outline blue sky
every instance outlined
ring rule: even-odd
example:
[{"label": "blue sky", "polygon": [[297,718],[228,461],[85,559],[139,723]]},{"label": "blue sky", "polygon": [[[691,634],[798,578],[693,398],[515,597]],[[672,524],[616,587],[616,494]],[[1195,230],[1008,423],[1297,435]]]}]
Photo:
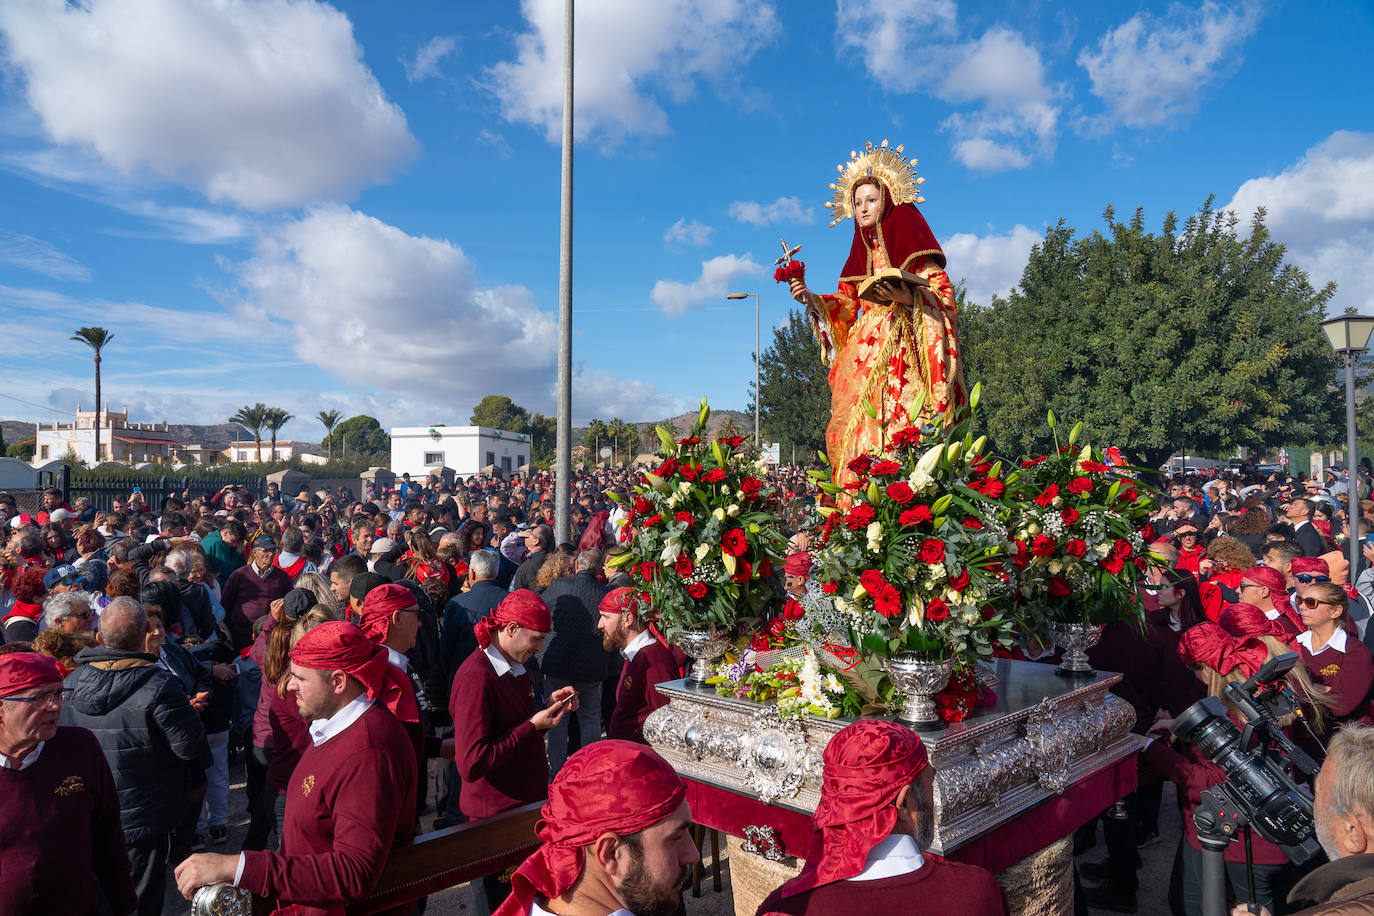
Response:
[{"label": "blue sky", "polygon": [[[145,421],[220,422],[242,404],[265,400],[299,416],[283,435],[317,440],[319,409],[373,413],[385,426],[464,422],[483,394],[506,393],[533,410],[552,412],[558,276],[562,0],[326,4],[305,0],[5,0],[0,18],[0,417],[54,420],[92,401],[89,350],[66,339],[76,327],[98,323],[116,334],[103,363],[106,396]],[[824,204],[835,165],[868,140],[905,144],[926,180],[924,213],[947,250],[950,273],[980,302],[1016,284],[1028,250],[1057,219],[1091,231],[1108,202],[1124,214],[1141,205],[1155,230],[1170,208],[1186,216],[1210,194],[1244,215],[1266,205],[1271,228],[1316,283],[1338,282],[1335,304],[1374,312],[1374,84],[1368,65],[1374,22],[1369,3],[977,4],[952,0],[580,0],[578,12],[574,285],[574,418],[662,419],[708,396],[715,407],[744,408],[753,371],[753,301],[725,302],[726,291],[760,292],[765,342],[792,302],[770,276],[780,236],[801,244],[812,288],[829,291],[849,246],[851,223],[829,228]]]}]

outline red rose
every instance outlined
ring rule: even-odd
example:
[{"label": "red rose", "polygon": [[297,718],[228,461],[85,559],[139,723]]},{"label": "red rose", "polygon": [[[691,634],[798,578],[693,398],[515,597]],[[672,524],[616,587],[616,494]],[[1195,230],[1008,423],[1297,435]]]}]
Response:
[{"label": "red rose", "polygon": [[641,578],[650,581],[656,579],[658,570],[656,565],[650,562],[643,562],[637,567]]},{"label": "red rose", "polygon": [[1078,510],[1072,507],[1065,507],[1060,514],[1065,525],[1072,525],[1080,518],[1080,514]]},{"label": "red rose", "polygon": [[860,575],[860,583],[865,590],[870,594],[876,594],[890,587],[879,570],[873,569],[867,569]]},{"label": "red rose", "polygon": [[940,598],[934,598],[926,605],[925,617],[933,622],[940,622],[946,620],[949,615],[949,610],[947,604]]},{"label": "red rose", "polygon": [[990,604],[985,604],[980,610],[980,615],[983,620],[989,620],[996,616],[997,610]]},{"label": "red rose", "polygon": [[750,644],[750,648],[757,652],[763,652],[769,650],[771,647],[768,636],[764,633],[760,632],[755,634],[751,639]]},{"label": "red rose", "polygon": [[838,589],[838,583],[834,581],[828,581],[822,584],[822,588],[823,592],[828,595],[833,595],[837,593]]},{"label": "red rose", "polygon": [[1125,539],[1118,539],[1113,546],[1113,555],[1120,558],[1124,558],[1129,557],[1132,552],[1132,547]]},{"label": "red rose", "polygon": [[1103,560],[1100,564],[1102,568],[1112,575],[1117,575],[1124,569],[1124,562],[1123,558],[1113,555]]},{"label": "red rose", "polygon": [[736,570],[732,578],[733,581],[742,584],[746,583],[752,578],[753,572],[752,564],[748,560],[741,559],[737,561]]},{"label": "red rose", "polygon": [[675,459],[667,459],[659,467],[656,473],[660,478],[667,479],[676,473],[680,463]]},{"label": "red rose", "polygon": [[849,462],[847,466],[848,470],[856,476],[863,477],[869,474],[873,464],[872,459],[867,455],[860,455]]},{"label": "red rose", "polygon": [[722,534],[721,545],[724,552],[732,556],[739,557],[746,553],[749,547],[747,536],[742,529],[732,528]]},{"label": "red rose", "polygon": [[796,599],[789,599],[784,603],[783,614],[783,618],[788,621],[794,621],[799,619],[804,615],[805,611],[801,604]]},{"label": "red rose", "polygon": [[684,511],[678,511],[675,515],[675,521],[686,523],[689,529],[694,525],[694,519],[690,512]]},{"label": "red rose", "polygon": [[1042,508],[1049,507],[1053,500],[1058,497],[1058,488],[1056,484],[1049,484],[1044,491],[1035,498],[1035,503]]},{"label": "red rose", "polygon": [[901,471],[901,467],[897,462],[890,460],[881,460],[873,465],[871,471],[871,476],[885,476],[897,474]]},{"label": "red rose", "polygon": [[875,519],[875,509],[866,503],[858,503],[850,509],[845,518],[845,526],[851,530],[859,530],[867,527]]},{"label": "red rose", "polygon": [[958,575],[949,580],[949,586],[959,593],[963,593],[970,583],[970,577],[969,573],[966,569],[961,571]]},{"label": "red rose", "polygon": [[1144,557],[1139,556],[1134,558],[1133,563],[1139,572],[1144,572],[1147,568],[1148,564]]},{"label": "red rose", "polygon": [[913,499],[915,494],[910,485],[905,481],[897,481],[888,485],[884,491],[888,497],[901,505],[905,505]]},{"label": "red rose", "polygon": [[715,484],[721,482],[726,477],[726,473],[723,469],[715,468],[706,472],[702,477],[703,482],[709,484]]},{"label": "red rose", "polygon": [[765,579],[773,577],[773,570],[769,558],[765,556],[760,560],[758,571],[760,577]]},{"label": "red rose", "polygon": [[769,623],[766,628],[766,632],[770,635],[776,637],[781,637],[785,630],[785,622],[782,618],[775,617]]},{"label": "red rose", "polygon": [[1066,486],[1068,491],[1077,495],[1084,495],[1092,491],[1093,485],[1091,479],[1084,477],[1077,477]]},{"label": "red rose", "polygon": [[759,479],[752,477],[746,477],[742,480],[740,488],[746,496],[755,496],[762,490],[762,483]]},{"label": "red rose", "polygon": [[1102,473],[1108,471],[1108,467],[1104,464],[1094,461],[1089,460],[1080,462],[1084,472],[1095,473]]},{"label": "red rose", "polygon": [[1138,491],[1134,488],[1129,488],[1120,494],[1118,498],[1120,502],[1134,503],[1138,497]]},{"label": "red rose", "polygon": [[1031,549],[1032,554],[1037,557],[1047,557],[1053,554],[1056,546],[1056,542],[1042,533],[1036,536],[1032,544]]},{"label": "red rose", "polygon": [[642,496],[636,496],[634,503],[634,512],[641,515],[650,512],[653,507],[651,503]]},{"label": "red rose", "polygon": [[920,546],[920,557],[922,561],[928,564],[933,564],[942,562],[945,556],[945,547],[941,540],[934,538],[929,538],[924,540]]},{"label": "red rose", "polygon": [[968,516],[963,519],[962,524],[963,527],[970,530],[982,530],[984,526],[980,519],[975,516]]},{"label": "red rose", "polygon": [[706,584],[701,582],[694,582],[689,584],[685,587],[688,593],[694,600],[702,600],[708,595],[708,588]]},{"label": "red rose", "polygon": [[685,553],[678,555],[674,568],[676,573],[680,576],[685,578],[692,575],[694,571],[694,566],[690,557]]},{"label": "red rose", "polygon": [[687,462],[681,465],[680,471],[683,478],[689,481],[695,481],[698,474],[699,466],[691,462]]},{"label": "red rose", "polygon": [[1048,583],[1048,592],[1051,596],[1060,597],[1064,597],[1070,594],[1070,588],[1068,582],[1061,576],[1052,576]]},{"label": "red rose", "polygon": [[1081,558],[1085,555],[1086,549],[1086,545],[1084,541],[1080,539],[1074,539],[1069,541],[1065,548],[1066,552],[1074,557]]},{"label": "red rose", "polygon": [[1150,543],[1154,541],[1155,535],[1155,530],[1153,524],[1149,522],[1147,522],[1142,530],[1142,537],[1146,543]]},{"label": "red rose", "polygon": [[920,504],[906,510],[899,515],[899,524],[906,527],[914,526],[918,524],[930,522],[932,519],[932,514],[930,508],[924,504]]}]

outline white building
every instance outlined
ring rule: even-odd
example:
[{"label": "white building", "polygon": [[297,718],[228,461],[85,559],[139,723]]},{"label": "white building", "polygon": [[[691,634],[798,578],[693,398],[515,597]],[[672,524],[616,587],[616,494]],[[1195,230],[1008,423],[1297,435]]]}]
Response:
[{"label": "white building", "polygon": [[263,440],[259,443],[253,440],[234,441],[220,452],[226,463],[248,463],[257,462],[260,453],[262,462],[289,461],[299,450],[298,444],[292,440],[278,439],[274,450],[271,440]]},{"label": "white building", "polygon": [[69,451],[88,464],[106,461],[141,463],[161,463],[169,460],[177,448],[184,444],[172,437],[165,422],[159,427],[156,423],[128,422],[127,406],[123,412],[101,411],[100,456],[95,455],[96,411],[83,411],[78,404],[75,423],[37,424],[34,463],[63,459]]},{"label": "white building", "polygon": [[531,444],[529,435],[476,426],[441,426],[391,428],[391,470],[396,474],[409,473],[413,479],[420,479],[445,467],[452,468],[458,476],[467,477],[478,473],[487,466],[493,466],[509,476],[531,461]]}]

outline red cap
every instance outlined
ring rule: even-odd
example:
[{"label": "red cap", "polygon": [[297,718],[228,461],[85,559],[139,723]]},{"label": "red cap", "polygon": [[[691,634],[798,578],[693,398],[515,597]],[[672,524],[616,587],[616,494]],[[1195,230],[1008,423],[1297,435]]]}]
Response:
[{"label": "red cap", "polygon": [[396,612],[418,607],[418,601],[412,592],[403,585],[389,583],[377,587],[368,592],[362,603],[359,622],[365,634],[374,641],[379,643],[385,640],[388,632],[391,618]]},{"label": "red cap", "polygon": [[8,653],[0,656],[0,698],[20,695],[38,688],[62,683],[62,678],[56,662],[52,657],[35,652],[24,651]]},{"label": "red cap", "polygon": [[1291,571],[1294,575],[1301,574],[1316,574],[1326,576],[1330,576],[1330,570],[1327,562],[1319,557],[1297,557],[1291,561]]},{"label": "red cap", "polygon": [[1184,632],[1180,638],[1177,650],[1179,657],[1187,665],[1202,664],[1224,675],[1238,667],[1246,677],[1252,674],[1268,659],[1268,648],[1256,639],[1239,641],[1219,626],[1209,621],[1203,621]]},{"label": "red cap", "polygon": [[1241,639],[1264,636],[1272,636],[1288,642],[1290,638],[1288,633],[1274,620],[1269,619],[1264,611],[1253,605],[1246,603],[1233,603],[1225,606],[1217,621],[1221,628],[1234,637]]},{"label": "red cap", "polygon": [[327,671],[342,670],[362,684],[369,699],[381,698],[390,710],[403,722],[418,722],[418,707],[413,687],[406,674],[389,663],[386,649],[375,643],[355,624],[344,621],[329,621],[315,627],[303,635],[291,652],[291,660],[300,667]]},{"label": "red cap", "polygon": [[479,646],[484,649],[490,644],[493,632],[510,623],[514,623],[538,633],[549,633],[552,629],[551,617],[548,607],[534,592],[527,589],[521,589],[511,593],[501,601],[491,614],[478,621],[474,628]]},{"label": "red cap", "polygon": [[812,566],[812,561],[808,552],[800,551],[788,556],[785,561],[784,572],[789,575],[809,576]]},{"label": "red cap", "polygon": [[1244,571],[1242,578],[1248,580],[1269,590],[1272,598],[1281,599],[1286,596],[1286,580],[1283,574],[1274,568],[1260,565],[1252,567]]}]

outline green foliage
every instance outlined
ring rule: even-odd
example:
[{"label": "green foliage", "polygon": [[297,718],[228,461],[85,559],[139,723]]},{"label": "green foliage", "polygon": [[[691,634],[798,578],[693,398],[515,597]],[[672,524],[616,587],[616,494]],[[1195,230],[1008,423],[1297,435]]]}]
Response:
[{"label": "green foliage", "polygon": [[36,448],[35,438],[31,437],[12,444],[5,451],[5,456],[13,458],[17,458],[24,461],[32,461]]},{"label": "green foliage", "polygon": [[608,438],[609,429],[606,423],[594,417],[588,424],[583,436],[583,445],[592,451],[594,461],[600,461],[599,450]]},{"label": "green foliage", "polygon": [[531,442],[531,460],[533,465],[546,469],[552,462],[556,448],[557,428],[557,417],[545,417],[541,414],[535,412],[530,418],[527,429]]},{"label": "green foliage", "polygon": [[233,415],[229,418],[229,422],[238,424],[252,431],[256,444],[257,459],[261,462],[261,430],[266,423],[269,409],[265,404],[259,402],[253,405],[242,407]]},{"label": "green foliage", "polygon": [[390,458],[391,437],[382,428],[378,420],[368,415],[359,415],[343,421],[335,427],[332,437],[347,458]]},{"label": "green foliage", "polygon": [[514,403],[511,398],[505,395],[493,395],[485,396],[474,409],[469,421],[471,425],[500,429],[504,431],[520,433],[525,431],[530,419],[528,412],[522,407]]},{"label": "green foliage", "polygon": [[1284,263],[1285,248],[1271,238],[1260,209],[1242,238],[1235,215],[1214,209],[1210,197],[1178,234],[1175,215],[1167,214],[1161,234],[1146,232],[1140,209],[1129,222],[1118,222],[1110,206],[1104,214],[1107,229],[1080,238],[1061,220],[1032,251],[1018,289],[981,307],[958,295],[961,346],[968,385],[981,381],[988,396],[982,419],[999,452],[1041,454],[1052,445],[1045,409],[1084,419],[1097,441],[1122,448],[1150,468],[1159,465],[1178,448],[1217,453],[1239,446],[1257,448],[1324,439],[1337,427],[1340,404],[1327,390],[1337,364],[1318,325],[1335,285],[1314,289],[1304,271]]},{"label": "green foliage", "polygon": [[327,450],[328,460],[333,461],[333,431],[342,419],[342,415],[338,410],[318,411],[316,418],[326,429],[326,435],[321,443]]},{"label": "green foliage", "polygon": [[[798,455],[812,455],[825,449],[825,430],[831,411],[828,371],[820,362],[818,346],[806,314],[800,308],[789,309],[788,322],[773,330],[774,342],[760,355],[760,424],[763,441],[781,443],[781,454],[789,455],[794,447]],[[747,412],[752,414],[754,405],[752,389]]]}]

